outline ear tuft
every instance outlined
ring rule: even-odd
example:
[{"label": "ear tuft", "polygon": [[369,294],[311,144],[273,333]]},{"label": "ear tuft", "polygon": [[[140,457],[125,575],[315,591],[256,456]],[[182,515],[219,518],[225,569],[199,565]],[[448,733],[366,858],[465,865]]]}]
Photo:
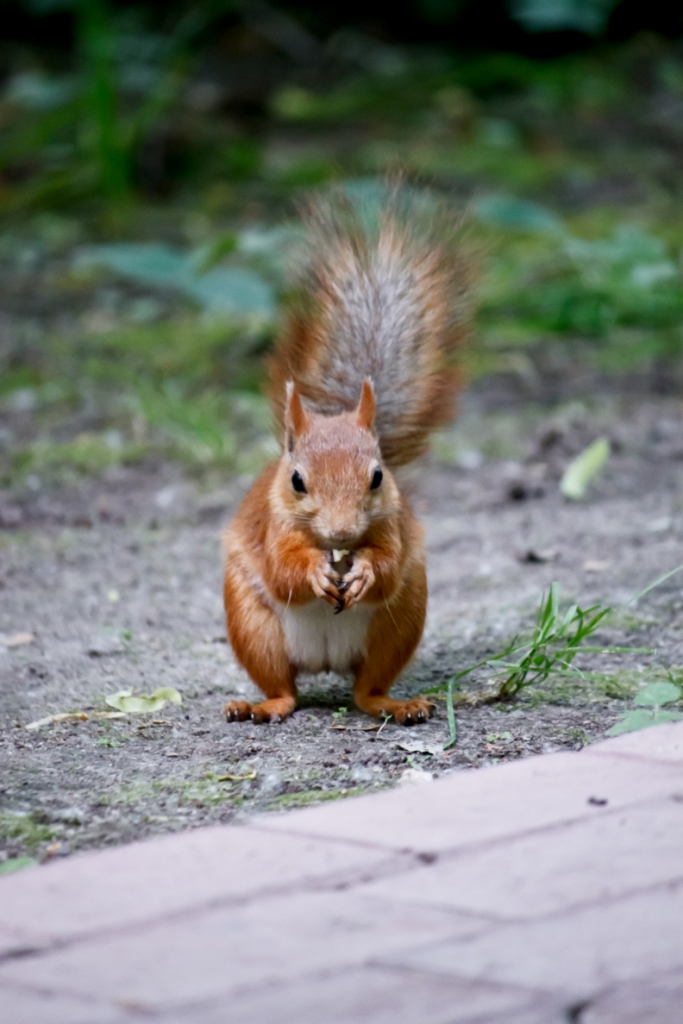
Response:
[{"label": "ear tuft", "polygon": [[363,382],[360,399],[355,413],[358,426],[369,431],[373,430],[376,412],[376,403],[374,389],[372,382],[368,377]]},{"label": "ear tuft", "polygon": [[287,399],[286,403],[285,422],[287,448],[290,453],[293,449],[295,439],[306,432],[309,426],[309,419],[303,407],[300,396],[294,382],[290,380],[286,386]]}]

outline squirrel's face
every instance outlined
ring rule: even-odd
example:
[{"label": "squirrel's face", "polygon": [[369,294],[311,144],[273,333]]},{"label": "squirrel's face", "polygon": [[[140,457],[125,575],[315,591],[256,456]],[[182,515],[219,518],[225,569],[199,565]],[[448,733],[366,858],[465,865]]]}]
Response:
[{"label": "squirrel's face", "polygon": [[329,417],[304,413],[295,391],[290,396],[287,424],[286,448],[276,478],[276,493],[280,508],[300,526],[310,531],[320,546],[329,549],[351,549],[361,542],[372,522],[396,514],[400,501],[397,486],[388,470],[382,465],[379,445],[371,430],[374,413],[374,395],[368,382],[357,411]]}]

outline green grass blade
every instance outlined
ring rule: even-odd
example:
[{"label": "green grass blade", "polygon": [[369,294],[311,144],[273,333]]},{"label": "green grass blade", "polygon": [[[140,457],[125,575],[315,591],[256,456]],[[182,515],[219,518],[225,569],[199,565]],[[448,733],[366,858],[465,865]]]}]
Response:
[{"label": "green grass blade", "polygon": [[683,565],[681,565],[671,570],[663,575],[625,602],[624,607],[636,602],[642,597],[677,573],[683,570]]},{"label": "green grass blade", "polygon": [[444,750],[450,749],[455,746],[457,739],[457,725],[453,703],[454,687],[457,678],[454,676],[448,680],[446,708],[449,731],[449,740],[444,746]]}]

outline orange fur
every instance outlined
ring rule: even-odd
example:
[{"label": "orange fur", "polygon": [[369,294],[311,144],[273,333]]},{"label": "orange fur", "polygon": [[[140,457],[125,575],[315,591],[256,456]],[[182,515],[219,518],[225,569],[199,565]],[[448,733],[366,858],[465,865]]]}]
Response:
[{"label": "orange fur", "polygon": [[457,376],[450,357],[465,328],[463,266],[452,249],[417,234],[389,208],[374,239],[343,226],[332,210],[319,211],[318,226],[326,246],[313,252],[308,312],[291,319],[271,365],[271,397],[283,440],[283,455],[261,473],[225,534],[226,567],[224,592],[229,637],[236,656],[266,697],[260,704],[232,700],[225,709],[228,720],[251,718],[255,721],[282,719],[294,711],[298,672],[332,670],[354,674],[354,702],[371,716],[393,715],[396,721],[410,724],[426,720],[434,708],[423,696],[402,702],[388,697],[391,686],[414,653],[424,629],[427,589],[422,531],[391,471],[423,452],[430,432],[452,415]]},{"label": "orange fur", "polygon": [[384,462],[393,467],[410,463],[427,449],[430,433],[453,418],[461,377],[454,358],[469,329],[469,289],[472,259],[460,243],[460,223],[438,204],[426,222],[402,208],[403,193],[400,188],[389,195],[375,231],[364,230],[359,219],[339,195],[313,204],[307,216],[309,257],[301,285],[306,297],[293,309],[269,365],[270,381],[268,392],[280,432],[284,427],[287,382],[295,381],[306,408],[328,415],[353,409],[364,377],[372,380],[378,395],[377,432]]},{"label": "orange fur", "polygon": [[[397,721],[416,722],[425,718],[432,707],[422,699],[406,703],[387,698],[389,689],[414,652],[423,630],[427,596],[421,528],[388,469],[378,490],[371,490],[372,474],[380,463],[376,438],[359,422],[368,423],[372,391],[366,391],[357,412],[328,418],[309,413],[305,420],[289,417],[293,443],[278,462],[270,463],[255,483],[225,535],[226,565],[224,593],[230,642],[238,659],[268,699],[257,705],[234,701],[225,706],[229,721],[249,717],[256,721],[285,717],[295,709],[297,671],[310,667],[288,648],[281,618],[292,610],[312,605],[321,599],[348,617],[357,604],[369,608],[367,636],[361,650],[345,667],[355,675],[354,700],[364,710],[373,715],[393,714]],[[341,577],[330,562],[331,550],[338,544],[353,552],[351,565]],[[292,488],[291,477],[296,468],[301,474],[308,492],[300,495]],[[331,620],[334,629],[344,620],[342,616]]]}]

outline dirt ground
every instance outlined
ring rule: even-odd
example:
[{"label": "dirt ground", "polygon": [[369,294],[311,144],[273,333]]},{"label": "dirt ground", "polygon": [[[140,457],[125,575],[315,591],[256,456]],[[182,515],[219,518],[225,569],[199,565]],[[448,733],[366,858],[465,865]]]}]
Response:
[{"label": "dirt ground", "polygon": [[[586,605],[600,601],[616,609],[599,642],[654,648],[654,654],[585,655],[580,664],[594,674],[584,679],[560,678],[510,705],[458,711],[459,738],[454,750],[443,751],[447,728],[443,698],[431,723],[408,729],[388,723],[380,730],[351,706],[349,682],[332,676],[303,680],[298,712],[282,725],[226,724],[221,712],[227,697],[254,690],[226,644],[221,602],[220,530],[250,483],[242,477],[208,490],[172,465],[114,469],[75,488],[0,493],[0,636],[32,633],[32,643],[0,645],[0,856],[5,859],[27,854],[39,859],[214,822],[236,821],[257,811],[275,811],[559,748],[575,749],[600,737],[625,709],[636,687],[683,663],[683,575],[673,577],[636,605],[623,606],[634,593],[680,563],[683,526],[683,417],[677,400],[621,398],[540,410],[523,406],[507,414],[487,412],[472,398],[457,428],[439,440],[434,458],[417,472],[409,485],[426,526],[429,555],[430,603],[427,630],[414,664],[393,692],[412,694],[503,648],[517,630],[529,627],[544,588],[557,579],[565,596]],[[48,715],[71,711],[103,711],[105,696],[126,687],[147,694],[160,686],[176,686],[184,701],[153,714],[62,723],[27,732],[25,725]],[[569,457],[598,435],[609,436],[614,450],[606,470],[585,501],[569,504],[558,492],[557,480]]]}]

